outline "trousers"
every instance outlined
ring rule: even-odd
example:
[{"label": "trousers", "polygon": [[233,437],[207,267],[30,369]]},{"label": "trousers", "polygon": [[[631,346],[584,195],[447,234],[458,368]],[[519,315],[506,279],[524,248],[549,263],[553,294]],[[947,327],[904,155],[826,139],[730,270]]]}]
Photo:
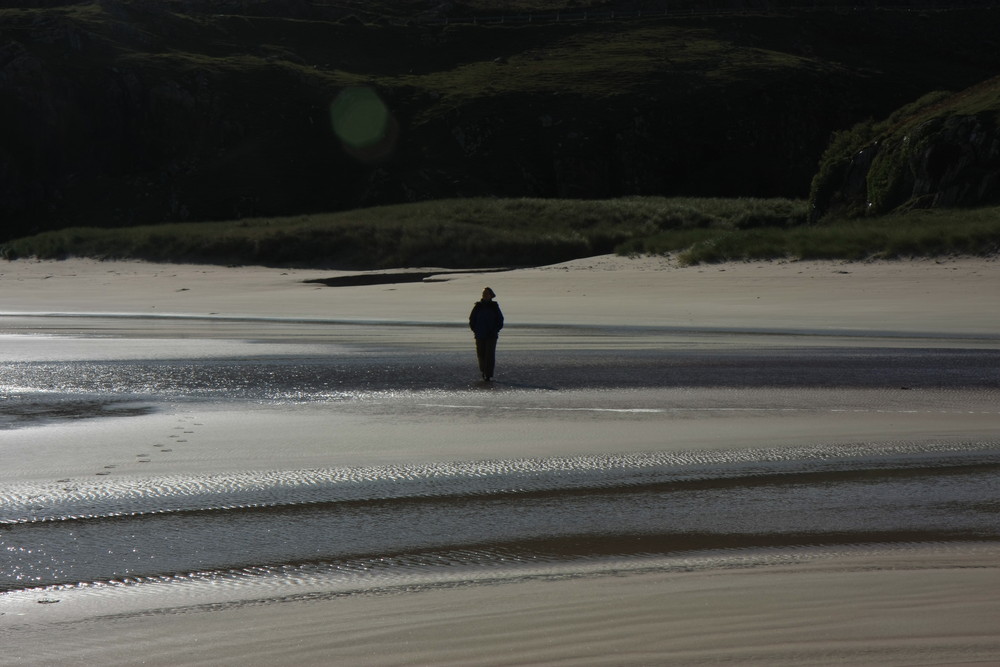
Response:
[{"label": "trousers", "polygon": [[493,378],[495,367],[495,356],[498,338],[476,338],[476,350],[480,371],[485,379]]}]

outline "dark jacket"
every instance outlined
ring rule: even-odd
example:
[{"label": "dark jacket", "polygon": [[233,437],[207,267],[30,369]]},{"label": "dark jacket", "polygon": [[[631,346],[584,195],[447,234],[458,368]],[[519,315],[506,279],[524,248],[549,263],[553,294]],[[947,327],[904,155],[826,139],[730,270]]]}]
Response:
[{"label": "dark jacket", "polygon": [[497,338],[499,331],[503,328],[504,318],[499,306],[495,301],[481,301],[475,303],[469,317],[469,325],[474,334],[475,338]]}]

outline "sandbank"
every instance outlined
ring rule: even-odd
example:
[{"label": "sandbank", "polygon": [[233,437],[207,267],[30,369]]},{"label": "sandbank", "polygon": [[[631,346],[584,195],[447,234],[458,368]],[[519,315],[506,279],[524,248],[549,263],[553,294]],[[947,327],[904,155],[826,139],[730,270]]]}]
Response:
[{"label": "sandbank", "polygon": [[1000,265],[995,259],[904,260],[857,263],[804,261],[755,262],[679,267],[667,257],[630,258],[607,255],[536,268],[465,273],[442,270],[423,281],[332,288],[307,281],[359,273],[321,270],[150,264],[141,262],[70,259],[63,261],[21,260],[0,264],[0,313],[110,313],[148,316],[179,314],[210,318],[284,318],[325,321],[462,323],[485,283],[494,288],[511,325],[552,324],[671,327],[899,332],[995,336],[1000,329],[997,290]]}]

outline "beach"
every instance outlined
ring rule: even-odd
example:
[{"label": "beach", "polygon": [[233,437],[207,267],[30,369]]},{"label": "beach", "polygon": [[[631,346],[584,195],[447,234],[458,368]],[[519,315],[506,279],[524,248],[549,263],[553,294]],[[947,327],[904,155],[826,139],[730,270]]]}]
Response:
[{"label": "beach", "polygon": [[[1000,460],[1000,262],[967,258],[865,262],[760,262],[680,267],[668,258],[602,256],[543,267],[474,272],[428,267],[380,272],[108,262],[22,260],[0,264],[0,314],[5,412],[0,430],[1,664],[318,665],[994,664],[1000,656],[1000,518],[995,501]],[[480,382],[466,317],[485,285],[494,289],[507,321],[500,338],[496,383]]]},{"label": "beach", "polygon": [[[482,274],[439,272],[436,280],[330,289],[310,281],[358,274],[344,271],[155,264],[73,259],[58,262],[23,260],[0,265],[5,313],[98,312],[150,315],[180,313],[203,316],[312,318],[363,321],[461,322],[486,282],[495,288],[499,301],[518,323],[591,324],[709,328],[732,327],[759,329],[895,331],[994,335],[997,329],[996,294],[989,288],[999,268],[996,259],[911,260],[862,262],[748,262],[678,268],[667,258],[625,258],[607,255],[550,266]],[[435,273],[434,268],[367,273]]]}]

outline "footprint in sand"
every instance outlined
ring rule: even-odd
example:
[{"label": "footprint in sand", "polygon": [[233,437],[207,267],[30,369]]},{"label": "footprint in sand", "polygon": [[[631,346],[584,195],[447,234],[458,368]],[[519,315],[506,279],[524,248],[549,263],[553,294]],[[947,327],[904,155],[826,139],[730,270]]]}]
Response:
[{"label": "footprint in sand", "polygon": [[[167,436],[171,439],[173,439],[175,444],[186,443],[189,441],[181,436],[195,434],[195,430],[191,430],[192,426],[202,426],[202,423],[195,423],[184,426],[175,426],[172,430],[178,430],[183,432],[180,434],[174,434]],[[158,447],[160,452],[172,452],[173,450],[164,446],[163,444],[156,444],[155,447]],[[188,423],[191,418],[186,418],[178,419],[178,422],[183,423]]]}]

